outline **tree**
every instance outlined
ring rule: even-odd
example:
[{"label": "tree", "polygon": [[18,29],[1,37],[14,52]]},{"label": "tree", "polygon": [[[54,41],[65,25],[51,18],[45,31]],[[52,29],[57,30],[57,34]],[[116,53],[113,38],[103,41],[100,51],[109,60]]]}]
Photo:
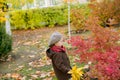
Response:
[{"label": "tree", "polygon": [[5,0],[1,0],[0,3],[0,23],[1,23],[5,22],[6,18],[5,20],[5,12],[7,8],[6,3],[6,1]]},{"label": "tree", "polygon": [[8,6],[6,0],[1,0],[0,3],[0,57],[6,54],[10,51],[11,51],[12,47],[12,39],[10,35],[6,34],[5,25],[6,18],[5,17],[6,13],[8,9]]},{"label": "tree", "polygon": [[120,5],[119,7],[120,3],[120,0],[102,0],[98,2],[98,0],[91,0],[91,4],[90,2],[89,6],[91,9],[92,15],[99,18],[100,22],[100,25],[105,26],[103,27],[110,26],[109,24],[111,23],[111,19],[113,21],[114,19],[114,23],[119,23],[120,21]]}]

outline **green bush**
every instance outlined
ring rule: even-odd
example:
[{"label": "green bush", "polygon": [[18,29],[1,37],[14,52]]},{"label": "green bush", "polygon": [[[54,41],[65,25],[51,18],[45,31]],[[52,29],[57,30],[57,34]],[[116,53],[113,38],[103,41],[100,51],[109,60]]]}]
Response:
[{"label": "green bush", "polygon": [[5,28],[2,23],[1,25],[0,23],[0,57],[6,55],[10,50],[11,52],[12,46],[12,37],[7,34],[6,33]]},{"label": "green bush", "polygon": [[11,12],[10,16],[12,17],[10,17],[13,30],[14,29],[33,29],[37,28],[46,27],[44,26],[52,27],[56,25],[63,25],[67,24],[67,18],[68,20],[67,15],[67,7],[63,6],[59,7],[52,7],[46,8],[36,9],[24,10],[20,10],[12,12]]},{"label": "green bush", "polygon": [[[36,9],[22,10],[18,10],[10,13],[10,18],[12,26],[12,29],[32,29],[46,27],[53,27],[57,25],[66,25],[68,21],[68,9],[67,5],[62,5],[64,6],[59,6],[44,8]],[[71,5],[71,9],[77,9],[79,8],[86,9],[86,6],[84,5],[78,4],[80,5]]]}]

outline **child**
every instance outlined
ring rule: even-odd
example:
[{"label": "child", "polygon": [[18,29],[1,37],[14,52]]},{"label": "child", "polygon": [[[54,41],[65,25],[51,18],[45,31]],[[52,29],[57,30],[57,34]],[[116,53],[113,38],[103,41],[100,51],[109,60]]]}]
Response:
[{"label": "child", "polygon": [[63,39],[62,35],[58,32],[54,32],[51,36],[49,42],[49,47],[50,47],[46,52],[47,56],[52,60],[52,64],[54,69],[55,74],[58,80],[69,80],[71,77],[72,76],[68,74],[68,71],[71,70],[70,62],[68,56],[67,56],[65,48],[63,46]]}]

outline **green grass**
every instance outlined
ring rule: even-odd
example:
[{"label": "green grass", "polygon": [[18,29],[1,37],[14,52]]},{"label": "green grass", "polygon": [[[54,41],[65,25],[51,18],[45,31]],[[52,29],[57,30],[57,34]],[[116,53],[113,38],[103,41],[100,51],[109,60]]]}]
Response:
[{"label": "green grass", "polygon": [[35,73],[36,70],[32,68],[30,71],[28,67],[26,67],[19,71],[20,74],[28,76]]},{"label": "green grass", "polygon": [[47,72],[50,71],[52,69],[52,65],[45,65],[47,66],[40,67],[40,69],[38,70]]},{"label": "green grass", "polygon": [[16,79],[10,78],[1,78],[0,80],[14,80]]}]

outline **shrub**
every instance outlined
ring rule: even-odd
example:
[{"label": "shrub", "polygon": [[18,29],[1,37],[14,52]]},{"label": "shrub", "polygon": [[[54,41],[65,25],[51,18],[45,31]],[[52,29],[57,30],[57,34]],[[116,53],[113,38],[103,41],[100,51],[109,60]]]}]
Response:
[{"label": "shrub", "polygon": [[116,23],[120,22],[120,8],[119,4],[120,6],[120,1],[118,0],[104,0],[97,2],[97,0],[92,0],[92,1],[89,5],[89,6],[92,10],[92,15],[98,17],[99,17],[100,23],[100,25],[104,27],[109,26],[110,26],[109,23],[110,23],[109,19],[113,19],[114,20],[115,19],[114,23]]},{"label": "shrub", "polygon": [[[67,5],[63,5],[63,6],[52,7],[44,8],[37,9],[21,10],[15,11],[10,13],[10,16],[12,17],[10,17],[13,30],[14,29],[32,29],[46,27],[54,27],[56,25],[66,25],[68,21],[68,12]],[[87,18],[88,17],[84,17],[87,16],[89,14],[89,10],[87,6],[86,7],[86,3],[85,5],[80,5],[81,4],[77,5],[71,5],[71,9],[74,10],[74,9],[78,12],[82,10],[83,12],[84,18],[80,19],[79,17],[79,20],[83,20]],[[76,19],[73,19],[73,23],[75,24],[78,19],[74,17]],[[82,24],[81,22],[80,25]],[[76,25],[77,27],[77,24]]]},{"label": "shrub", "polygon": [[0,58],[5,55],[10,51],[11,51],[12,47],[12,38],[7,34],[6,33],[4,25],[6,24],[4,24],[6,20],[5,15],[5,13],[8,9],[8,7],[5,0],[1,0],[3,1],[0,1]]},{"label": "shrub", "polygon": [[[80,37],[72,37],[70,41],[69,41],[72,45],[75,51],[75,53],[73,54],[79,55],[80,59],[76,61],[79,61],[81,63],[85,63],[92,62],[92,65],[90,65],[90,71],[87,73],[89,73],[88,75],[90,80],[90,77],[95,78],[97,78],[99,80],[119,80],[120,78],[120,60],[119,62],[120,58],[120,44],[118,44],[118,43],[120,36],[117,34],[120,34],[112,29],[106,28],[101,27],[98,23],[100,21],[96,18],[94,18],[89,20],[88,19],[87,25],[88,23],[87,27],[88,25],[88,30],[92,31],[93,35],[92,37],[87,40],[85,40]],[[85,78],[84,80],[86,80]]]},{"label": "shrub", "polygon": [[85,4],[81,6],[79,6],[77,5],[75,9],[74,7],[71,11],[71,21],[72,19],[71,23],[72,27],[76,30],[84,30],[85,28],[85,23],[87,19],[90,14],[90,10],[86,4]]},{"label": "shrub", "polygon": [[56,25],[63,25],[67,24],[67,8],[66,6],[62,6],[60,7],[51,7],[47,8],[35,9],[26,10],[22,10],[11,12],[11,23],[13,27],[13,29],[33,29],[47,26],[50,27],[52,27]]},{"label": "shrub", "polygon": [[10,20],[12,25],[16,27],[12,27],[15,29],[20,29],[25,28],[25,20],[24,19],[25,11],[18,11],[11,13],[10,17],[11,15],[11,20]]},{"label": "shrub", "polygon": [[7,33],[6,35],[5,28],[1,22],[0,29],[0,57],[4,56],[5,55],[10,51],[11,51],[12,47],[12,40],[11,35],[10,37]]}]

